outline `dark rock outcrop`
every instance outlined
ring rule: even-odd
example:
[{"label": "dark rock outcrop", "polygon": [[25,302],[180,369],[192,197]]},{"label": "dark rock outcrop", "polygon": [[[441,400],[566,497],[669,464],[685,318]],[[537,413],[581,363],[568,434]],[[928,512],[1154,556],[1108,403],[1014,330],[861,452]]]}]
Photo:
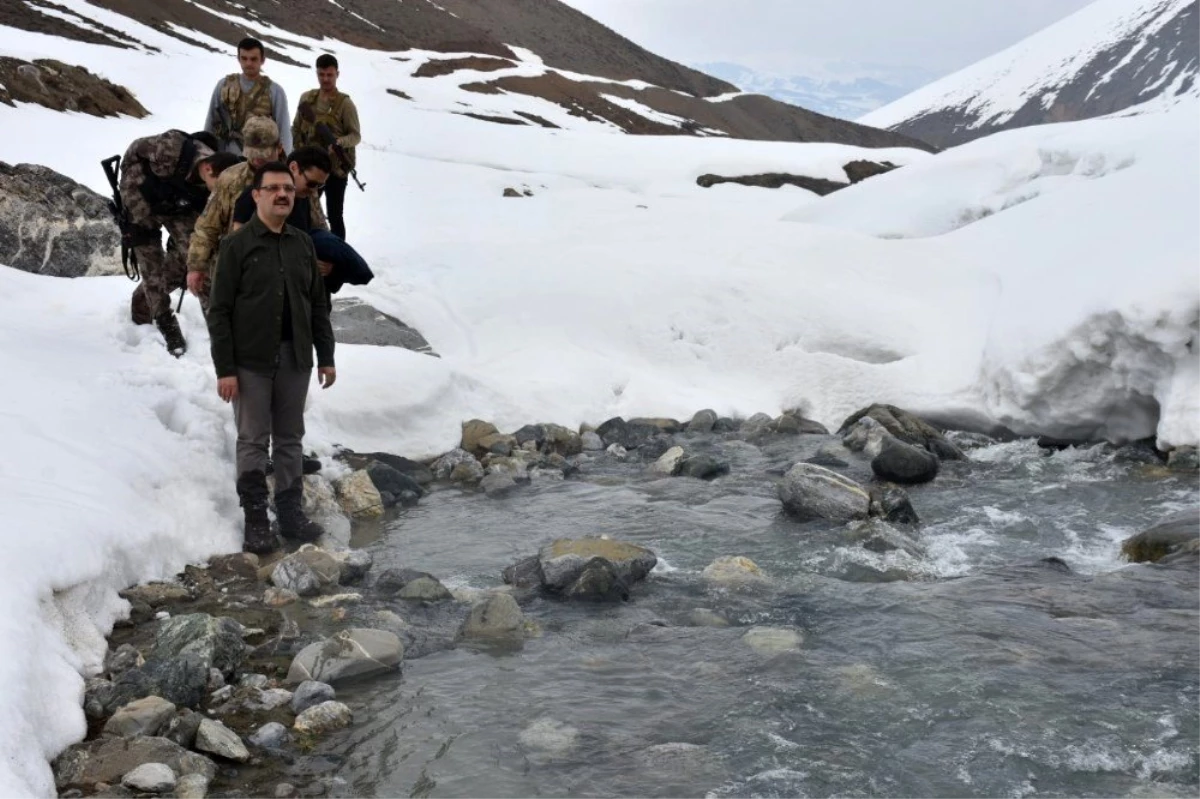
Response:
[{"label": "dark rock outcrop", "polygon": [[121,271],[120,234],[104,197],[47,167],[27,164],[10,165],[0,161],[0,263],[28,272],[64,277],[78,277],[91,274],[114,274]]}]

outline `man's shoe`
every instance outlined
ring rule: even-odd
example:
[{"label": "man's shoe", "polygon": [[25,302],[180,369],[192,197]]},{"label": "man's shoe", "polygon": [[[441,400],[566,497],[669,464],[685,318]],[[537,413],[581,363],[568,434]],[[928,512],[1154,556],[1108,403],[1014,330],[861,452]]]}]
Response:
[{"label": "man's shoe", "polygon": [[270,553],[278,548],[275,536],[272,532],[267,510],[268,504],[268,492],[264,473],[256,471],[242,474],[237,481],[237,488],[244,514],[244,534],[243,551],[261,555]]},{"label": "man's shoe", "polygon": [[154,322],[164,337],[167,349],[174,357],[180,357],[186,352],[187,346],[186,341],[179,326],[178,321],[172,311],[168,310],[155,318]]},{"label": "man's shoe", "polygon": [[302,497],[302,486],[298,486],[284,491],[277,491],[275,497],[276,514],[280,533],[284,538],[306,542],[313,542],[325,533],[321,525],[307,518],[302,509],[301,503]]}]

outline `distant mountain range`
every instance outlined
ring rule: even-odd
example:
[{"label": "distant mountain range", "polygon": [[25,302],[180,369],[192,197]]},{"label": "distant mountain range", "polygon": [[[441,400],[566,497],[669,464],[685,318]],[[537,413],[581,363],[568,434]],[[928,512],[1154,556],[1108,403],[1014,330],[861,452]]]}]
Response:
[{"label": "distant mountain range", "polygon": [[763,94],[783,102],[833,117],[852,120],[893,101],[930,82],[936,75],[919,69],[838,63],[818,64],[804,74],[782,74],[754,69],[741,64],[726,62],[692,63],[695,69],[735,85],[745,92]]},{"label": "distant mountain range", "polygon": [[1200,56],[1200,0],[1099,0],[1007,49],[857,119],[861,123],[909,135],[940,147],[956,145],[1000,130],[1038,124],[1086,119],[1129,110],[1152,109],[1200,94],[1196,78]]}]

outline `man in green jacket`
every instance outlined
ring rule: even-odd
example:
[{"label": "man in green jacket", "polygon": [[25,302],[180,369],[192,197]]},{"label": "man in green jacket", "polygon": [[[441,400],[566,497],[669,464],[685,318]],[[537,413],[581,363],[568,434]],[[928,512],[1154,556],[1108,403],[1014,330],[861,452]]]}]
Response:
[{"label": "man in green jacket", "polygon": [[286,165],[275,161],[261,167],[255,175],[252,192],[257,212],[245,226],[222,240],[207,318],[220,398],[233,403],[237,430],[237,489],[245,515],[244,550],[260,554],[275,550],[276,543],[267,514],[268,495],[266,477],[269,443],[273,449],[276,514],[282,536],[311,541],[323,534],[321,526],[307,519],[302,510],[302,445],[305,405],[315,349],[319,384],[328,389],[335,381],[334,342],[329,303],[310,237],[285,223],[294,205],[295,182]]}]

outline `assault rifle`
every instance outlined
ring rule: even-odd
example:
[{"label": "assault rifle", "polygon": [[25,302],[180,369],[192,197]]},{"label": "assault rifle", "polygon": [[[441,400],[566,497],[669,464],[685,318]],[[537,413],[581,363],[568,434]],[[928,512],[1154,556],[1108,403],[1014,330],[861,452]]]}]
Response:
[{"label": "assault rifle", "polygon": [[140,272],[134,247],[142,243],[138,229],[131,221],[120,195],[118,180],[118,173],[121,157],[117,155],[101,161],[102,166],[113,192],[113,197],[107,201],[110,210],[121,232],[121,254],[123,267],[126,275],[132,282],[140,280]]},{"label": "assault rifle", "polygon": [[365,184],[359,180],[353,163],[350,159],[349,155],[341,145],[337,143],[337,138],[327,123],[317,122],[315,113],[311,105],[307,103],[301,103],[298,108],[301,118],[314,125],[317,136],[324,145],[332,149],[337,158],[346,166],[349,175],[361,191],[365,191]]}]

